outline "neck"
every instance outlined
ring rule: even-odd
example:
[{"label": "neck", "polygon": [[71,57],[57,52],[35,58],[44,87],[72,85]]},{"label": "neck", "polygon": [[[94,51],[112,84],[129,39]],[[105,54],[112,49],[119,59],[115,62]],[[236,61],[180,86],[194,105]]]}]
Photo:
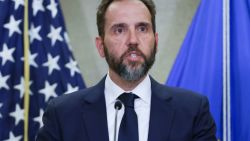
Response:
[{"label": "neck", "polygon": [[123,90],[128,91],[132,91],[139,83],[143,81],[146,76],[146,75],[139,79],[140,80],[131,81],[125,80],[116,73],[110,69],[109,72],[110,77],[112,81],[122,88]]}]

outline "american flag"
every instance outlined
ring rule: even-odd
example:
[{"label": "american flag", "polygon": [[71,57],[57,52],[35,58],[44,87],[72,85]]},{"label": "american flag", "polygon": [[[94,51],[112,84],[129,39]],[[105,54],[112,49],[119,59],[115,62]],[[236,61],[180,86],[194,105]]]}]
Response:
[{"label": "american flag", "polygon": [[[69,93],[86,87],[82,78],[77,64],[73,56],[69,41],[68,35],[65,28],[63,17],[58,0],[29,0],[29,39],[30,43],[29,54],[30,76],[29,86],[30,90],[29,121],[29,141],[33,141],[38,130],[42,125],[42,118],[41,118],[47,103],[50,99],[62,94]],[[24,12],[25,4],[24,0],[0,0],[0,141],[4,140],[9,141],[17,141],[24,140],[24,90],[24,45],[23,36]]]}]

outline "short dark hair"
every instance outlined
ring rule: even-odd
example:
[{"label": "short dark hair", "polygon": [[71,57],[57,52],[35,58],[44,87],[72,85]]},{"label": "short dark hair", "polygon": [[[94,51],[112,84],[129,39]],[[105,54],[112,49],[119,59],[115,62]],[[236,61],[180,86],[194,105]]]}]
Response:
[{"label": "short dark hair", "polygon": [[[112,2],[116,1],[118,0],[102,0],[99,6],[98,7],[96,15],[97,20],[97,24],[98,32],[99,36],[104,37],[105,32],[104,29],[105,21],[105,17],[106,11],[109,6]],[[153,32],[155,33],[156,31],[155,16],[156,14],[155,5],[153,1],[154,0],[138,0],[142,2],[143,2],[148,9],[151,15],[151,20],[153,28]]]}]

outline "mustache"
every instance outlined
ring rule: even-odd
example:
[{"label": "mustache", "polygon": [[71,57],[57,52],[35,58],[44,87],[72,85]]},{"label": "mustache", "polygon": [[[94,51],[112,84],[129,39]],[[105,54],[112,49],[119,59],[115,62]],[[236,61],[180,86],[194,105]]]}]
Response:
[{"label": "mustache", "polygon": [[121,57],[122,59],[126,57],[124,56],[128,56],[131,52],[136,52],[136,54],[142,56],[146,61],[146,57],[140,49],[136,46],[129,46],[129,47],[126,52],[123,53]]}]

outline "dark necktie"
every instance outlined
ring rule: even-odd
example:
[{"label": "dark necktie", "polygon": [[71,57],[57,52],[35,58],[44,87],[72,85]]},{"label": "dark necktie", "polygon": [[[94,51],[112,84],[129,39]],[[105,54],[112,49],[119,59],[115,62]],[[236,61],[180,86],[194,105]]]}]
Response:
[{"label": "dark necktie", "polygon": [[136,113],[134,109],[134,101],[136,98],[140,98],[136,95],[131,93],[124,93],[117,98],[122,101],[125,107],[124,113],[120,126],[119,132],[118,141],[139,141],[138,130],[138,124],[137,117]]}]

